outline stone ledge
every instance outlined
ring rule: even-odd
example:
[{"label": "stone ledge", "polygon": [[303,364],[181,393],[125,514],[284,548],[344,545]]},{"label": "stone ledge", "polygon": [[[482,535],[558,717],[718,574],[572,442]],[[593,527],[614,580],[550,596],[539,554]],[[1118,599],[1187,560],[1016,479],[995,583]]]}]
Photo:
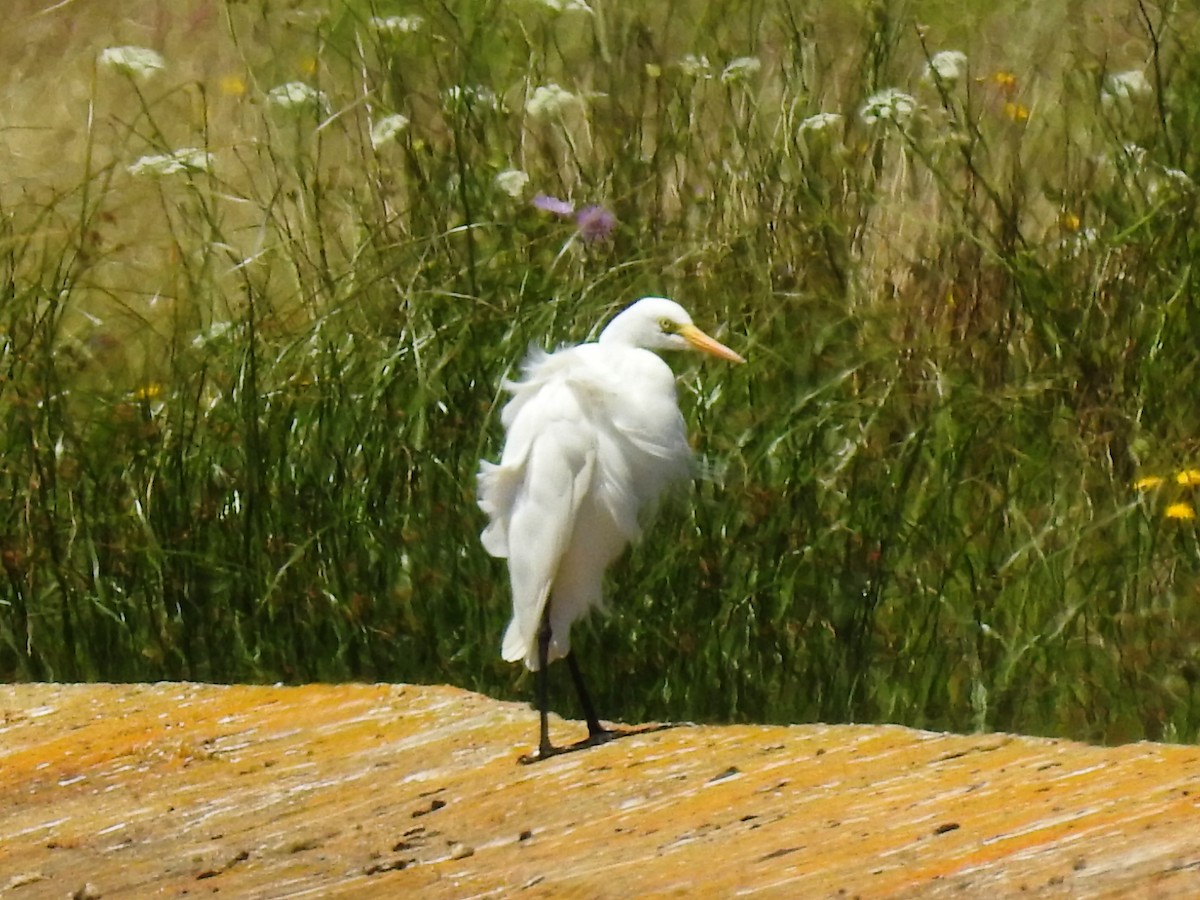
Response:
[{"label": "stone ledge", "polygon": [[[712,896],[861,897],[971,896],[1200,897],[1200,748],[1146,743],[1111,748],[1000,734],[961,736],[886,726],[681,726],[640,729],[615,741],[528,767],[515,762],[536,738],[536,717],[530,708],[443,686],[354,685],[287,687],[168,685],[0,685],[0,894],[5,898],[221,895],[239,897],[479,896],[578,897]],[[552,738],[564,744],[585,735],[582,725],[553,719]]]}]

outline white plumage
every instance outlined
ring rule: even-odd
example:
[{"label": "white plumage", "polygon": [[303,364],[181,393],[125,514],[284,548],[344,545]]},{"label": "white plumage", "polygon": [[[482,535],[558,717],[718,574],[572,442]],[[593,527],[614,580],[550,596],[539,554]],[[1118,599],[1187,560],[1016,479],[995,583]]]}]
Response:
[{"label": "white plumage", "polygon": [[[692,457],[670,367],[653,351],[692,348],[741,363],[743,358],[697,329],[684,309],[666,298],[650,297],[636,302],[612,320],[597,341],[548,353],[535,351],[524,365],[522,379],[504,386],[513,395],[501,415],[507,436],[499,464],[482,463],[478,479],[478,503],[490,520],[481,537],[488,553],[508,560],[514,612],[503,639],[502,657],[536,670],[570,652],[570,626],[594,606],[603,607],[602,583],[605,570],[639,534],[642,510],[656,502],[667,484],[689,476]],[[572,670],[595,736],[596,725],[575,666]],[[549,623],[546,649],[539,648],[539,632]],[[543,699],[543,756],[550,749],[545,734]]]}]

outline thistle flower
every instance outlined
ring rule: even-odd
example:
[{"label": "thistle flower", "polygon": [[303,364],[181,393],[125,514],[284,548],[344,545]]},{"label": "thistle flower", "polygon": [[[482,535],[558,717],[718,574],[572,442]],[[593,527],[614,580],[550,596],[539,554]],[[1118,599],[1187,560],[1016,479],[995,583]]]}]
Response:
[{"label": "thistle flower", "polygon": [[893,88],[887,88],[870,96],[859,112],[860,117],[866,125],[874,125],[880,122],[893,122],[902,125],[909,121],[917,108],[917,104],[913,96]]},{"label": "thistle flower", "polygon": [[687,54],[679,60],[678,65],[682,73],[688,77],[706,79],[712,77],[712,66],[706,55],[701,55]]},{"label": "thistle flower", "polygon": [[843,116],[837,113],[821,112],[808,117],[802,121],[798,127],[800,133],[821,131],[836,126],[842,122]]},{"label": "thistle flower", "polygon": [[526,111],[533,119],[538,120],[561,117],[565,111],[580,103],[579,97],[566,90],[554,82],[537,87],[526,103]]},{"label": "thistle flower", "polygon": [[933,55],[930,59],[924,74],[923,79],[927,82],[939,81],[951,84],[961,79],[966,69],[968,60],[966,55],[960,51],[954,50],[944,50]]},{"label": "thistle flower", "polygon": [[370,25],[379,35],[394,36],[415,33],[423,28],[425,21],[422,16],[416,14],[404,16],[378,16],[370,18]]},{"label": "thistle flower", "polygon": [[576,221],[580,236],[588,243],[606,239],[611,236],[617,223],[615,215],[602,207],[597,205],[590,205],[580,210],[576,217]]},{"label": "thistle flower", "polygon": [[266,96],[269,103],[283,110],[291,110],[314,109],[319,112],[327,108],[328,102],[325,94],[303,82],[289,82],[271,89]]},{"label": "thistle flower", "polygon": [[497,174],[494,179],[494,184],[502,191],[511,197],[517,198],[522,195],[530,180],[529,175],[520,169],[506,169]]},{"label": "thistle flower", "polygon": [[761,61],[755,57],[739,57],[730,61],[722,72],[720,78],[722,84],[733,84],[747,81],[761,70]]},{"label": "thistle flower", "polygon": [[98,65],[144,80],[149,79],[165,68],[165,62],[162,56],[154,50],[135,46],[121,46],[108,48],[100,52],[97,58]]},{"label": "thistle flower", "polygon": [[211,169],[212,155],[204,150],[193,148],[183,148],[167,154],[159,154],[143,156],[127,167],[128,172],[135,176],[166,176],[188,172],[206,172]]},{"label": "thistle flower", "polygon": [[1150,94],[1153,90],[1151,84],[1140,70],[1130,70],[1107,76],[1101,94],[1102,103],[1108,104],[1118,101],[1133,101],[1136,97]]},{"label": "thistle flower", "polygon": [[383,145],[396,139],[409,125],[409,119],[402,114],[392,114],[383,117],[373,124],[370,131],[370,140],[373,149],[377,149]]},{"label": "thistle flower", "polygon": [[531,202],[534,207],[546,212],[565,217],[573,214],[574,210],[573,204],[567,201],[538,192],[533,198]]}]

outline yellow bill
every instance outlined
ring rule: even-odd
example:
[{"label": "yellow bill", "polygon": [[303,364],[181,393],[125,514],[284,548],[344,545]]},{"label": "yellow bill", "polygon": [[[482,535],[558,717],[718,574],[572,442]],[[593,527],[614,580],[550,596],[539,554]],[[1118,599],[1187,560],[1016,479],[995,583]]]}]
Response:
[{"label": "yellow bill", "polygon": [[726,360],[737,363],[744,363],[745,359],[738,353],[708,335],[693,325],[687,325],[680,328],[678,333],[695,349]]}]

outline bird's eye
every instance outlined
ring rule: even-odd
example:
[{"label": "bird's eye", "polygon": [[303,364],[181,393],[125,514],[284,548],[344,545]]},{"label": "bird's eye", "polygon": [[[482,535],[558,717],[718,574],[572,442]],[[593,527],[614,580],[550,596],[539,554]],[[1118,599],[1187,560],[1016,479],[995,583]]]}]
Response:
[{"label": "bird's eye", "polygon": [[659,322],[660,329],[667,334],[675,334],[678,330],[677,324],[667,318],[662,318]]}]

